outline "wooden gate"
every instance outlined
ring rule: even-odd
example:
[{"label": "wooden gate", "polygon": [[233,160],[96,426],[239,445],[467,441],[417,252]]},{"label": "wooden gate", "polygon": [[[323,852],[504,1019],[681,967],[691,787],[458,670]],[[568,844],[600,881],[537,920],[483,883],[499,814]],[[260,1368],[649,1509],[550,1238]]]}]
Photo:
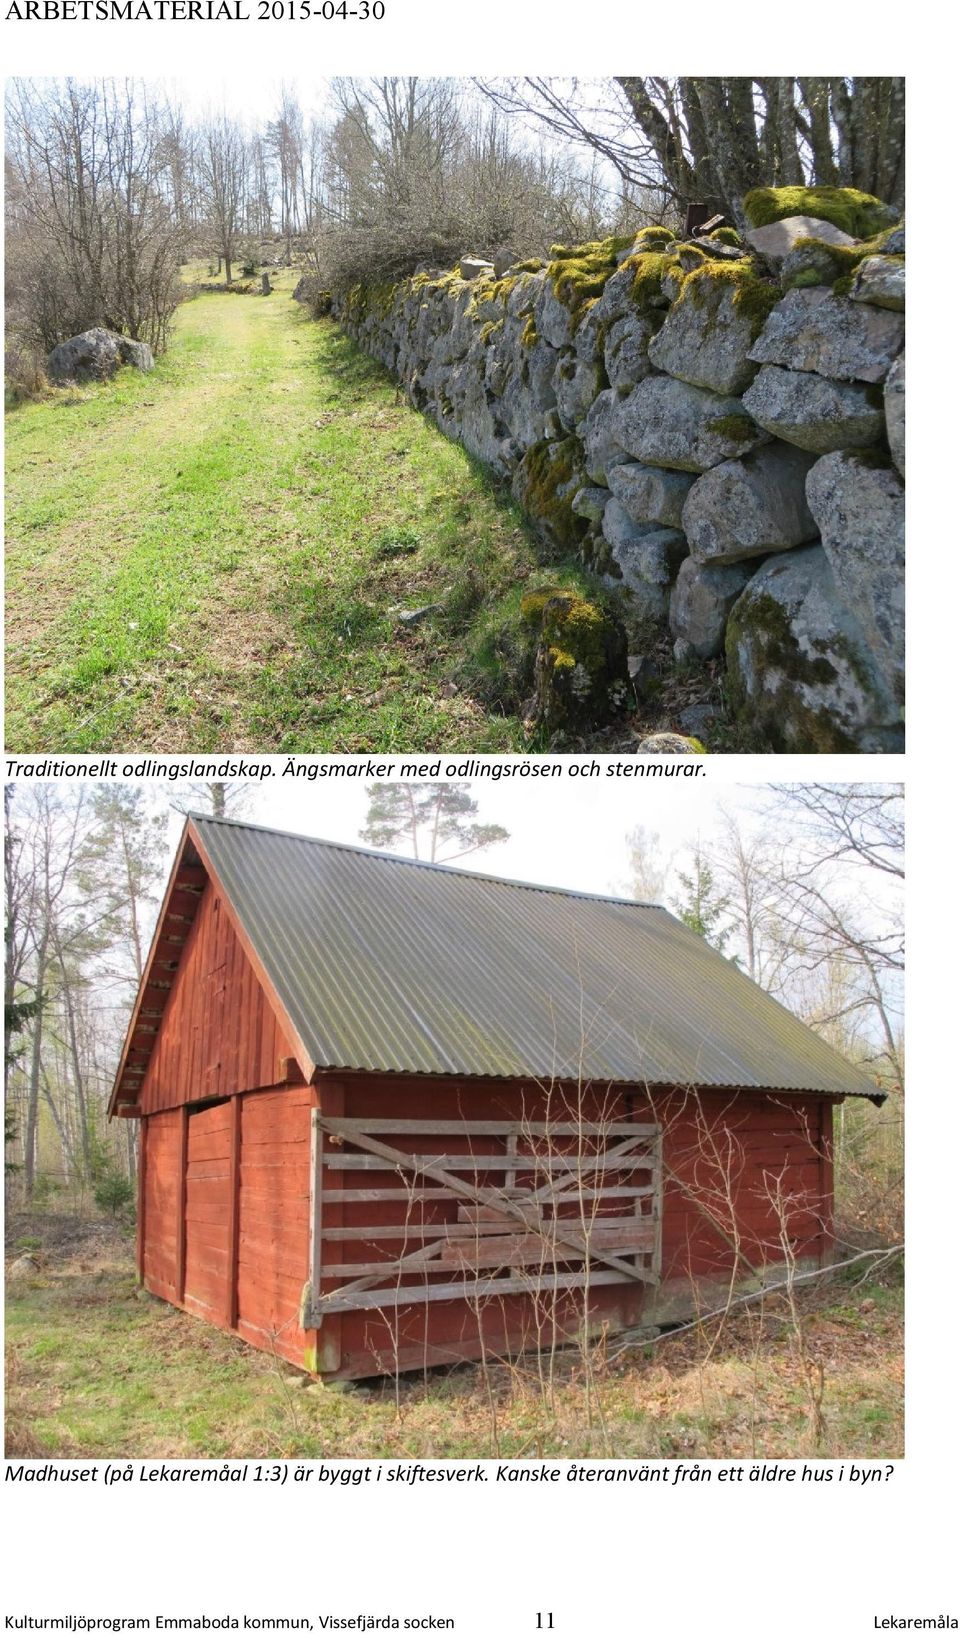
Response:
[{"label": "wooden gate", "polygon": [[661,1134],[655,1124],[333,1117],[312,1111],[310,1276],[304,1297],[303,1327],[316,1328],[333,1313],[392,1308],[443,1300],[475,1300],[614,1284],[657,1284],[660,1272]]}]

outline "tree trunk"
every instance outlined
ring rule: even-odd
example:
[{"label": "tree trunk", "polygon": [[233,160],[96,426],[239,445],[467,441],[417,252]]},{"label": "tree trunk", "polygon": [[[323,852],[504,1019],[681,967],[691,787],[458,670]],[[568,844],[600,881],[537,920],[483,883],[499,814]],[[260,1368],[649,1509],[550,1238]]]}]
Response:
[{"label": "tree trunk", "polygon": [[46,978],[48,941],[45,931],[37,948],[36,983],[37,1007],[31,1044],[30,1067],[28,1083],[27,1108],[24,1133],[24,1196],[28,1203],[32,1198],[35,1180],[38,1112],[42,1055],[42,1032],[44,1005],[43,998],[43,984]]},{"label": "tree trunk", "polygon": [[791,77],[778,80],[777,128],[779,151],[779,183],[784,186],[803,185],[804,179],[797,142],[797,129],[795,111],[795,82]]},{"label": "tree trunk", "polygon": [[829,81],[822,78],[799,79],[800,89],[808,120],[807,132],[813,163],[813,181],[815,185],[836,186],[838,181],[838,173],[833,151],[830,116]]}]

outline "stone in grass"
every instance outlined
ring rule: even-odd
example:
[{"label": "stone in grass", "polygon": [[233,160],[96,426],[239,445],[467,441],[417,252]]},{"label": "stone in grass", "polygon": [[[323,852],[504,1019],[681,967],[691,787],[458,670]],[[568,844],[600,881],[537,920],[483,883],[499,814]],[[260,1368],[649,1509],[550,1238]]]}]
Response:
[{"label": "stone in grass", "polygon": [[728,615],[754,572],[753,563],[703,564],[688,556],[681,564],[670,598],[670,627],[678,645],[683,642],[681,650],[683,660],[708,660],[722,652]]},{"label": "stone in grass", "polygon": [[732,562],[788,550],[816,538],[817,527],[806,500],[805,484],[814,456],[779,442],[758,450],[743,460],[730,460],[702,475],[691,489],[683,510],[683,524],[692,556],[701,562]]},{"label": "stone in grass", "polygon": [[627,709],[631,694],[627,664],[627,644],[624,629],[609,610],[568,587],[549,587],[526,594],[521,603],[521,621],[535,640],[534,695],[527,712],[528,720],[549,732],[601,726]]},{"label": "stone in grass", "polygon": [[417,608],[399,611],[397,621],[407,627],[414,627],[423,622],[430,617],[442,611],[442,604],[427,604]]},{"label": "stone in grass", "polygon": [[841,596],[856,619],[891,692],[902,703],[904,692],[904,485],[898,473],[873,457],[836,451],[815,463],[807,478],[807,497]]},{"label": "stone in grass", "polygon": [[614,404],[610,428],[615,441],[639,463],[701,473],[725,460],[736,458],[769,441],[769,434],[757,427],[737,397],[719,396],[663,374],[643,380],[626,398]]},{"label": "stone in grass", "polygon": [[46,362],[46,371],[50,380],[57,385],[84,384],[109,379],[121,365],[129,365],[145,373],[153,369],[154,361],[150,347],[144,343],[132,340],[101,327],[94,327],[59,344],[50,353]]},{"label": "stone in grass", "polygon": [[35,1259],[30,1254],[23,1254],[15,1259],[8,1265],[5,1273],[7,1281],[13,1284],[25,1282],[37,1275],[39,1268]]},{"label": "stone in grass", "polygon": [[813,372],[836,380],[860,380],[870,383],[882,382],[904,343],[904,316],[867,303],[858,303],[822,287],[792,290],[775,306],[749,356],[756,362],[779,364],[792,369]]},{"label": "stone in grass", "polygon": [[813,453],[822,454],[838,449],[865,447],[875,443],[884,431],[884,415],[878,387],[858,382],[844,382],[775,365],[764,365],[744,396],[744,405],[756,422],[776,437]]},{"label": "stone in grass", "polygon": [[903,742],[900,707],[883,678],[856,620],[841,598],[826,555],[821,545],[813,545],[771,558],[760,567],[731,611],[726,632],[727,688],[732,709],[739,720],[764,736],[775,749],[791,752],[899,752]]},{"label": "stone in grass", "polygon": [[636,754],[653,755],[701,755],[706,753],[703,745],[696,737],[667,732],[647,735],[637,743]]}]

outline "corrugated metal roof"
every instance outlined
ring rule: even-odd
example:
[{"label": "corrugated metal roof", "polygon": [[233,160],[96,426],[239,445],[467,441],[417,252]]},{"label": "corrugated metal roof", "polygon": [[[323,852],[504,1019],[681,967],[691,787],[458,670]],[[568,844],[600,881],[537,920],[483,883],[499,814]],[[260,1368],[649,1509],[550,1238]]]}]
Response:
[{"label": "corrugated metal roof", "polygon": [[193,829],[315,1067],[394,1072],[782,1089],[870,1096],[878,1093],[868,1078],[662,907],[506,880],[221,819],[196,817]]}]

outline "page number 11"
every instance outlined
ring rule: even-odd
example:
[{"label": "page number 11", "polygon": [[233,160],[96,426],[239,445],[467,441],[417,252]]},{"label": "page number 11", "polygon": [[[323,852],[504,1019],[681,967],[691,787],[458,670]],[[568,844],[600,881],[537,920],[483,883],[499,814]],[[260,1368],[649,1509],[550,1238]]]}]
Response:
[{"label": "page number 11", "polygon": [[554,1626],[553,1616],[553,1612],[537,1612],[536,1627],[539,1630],[553,1630]]}]

